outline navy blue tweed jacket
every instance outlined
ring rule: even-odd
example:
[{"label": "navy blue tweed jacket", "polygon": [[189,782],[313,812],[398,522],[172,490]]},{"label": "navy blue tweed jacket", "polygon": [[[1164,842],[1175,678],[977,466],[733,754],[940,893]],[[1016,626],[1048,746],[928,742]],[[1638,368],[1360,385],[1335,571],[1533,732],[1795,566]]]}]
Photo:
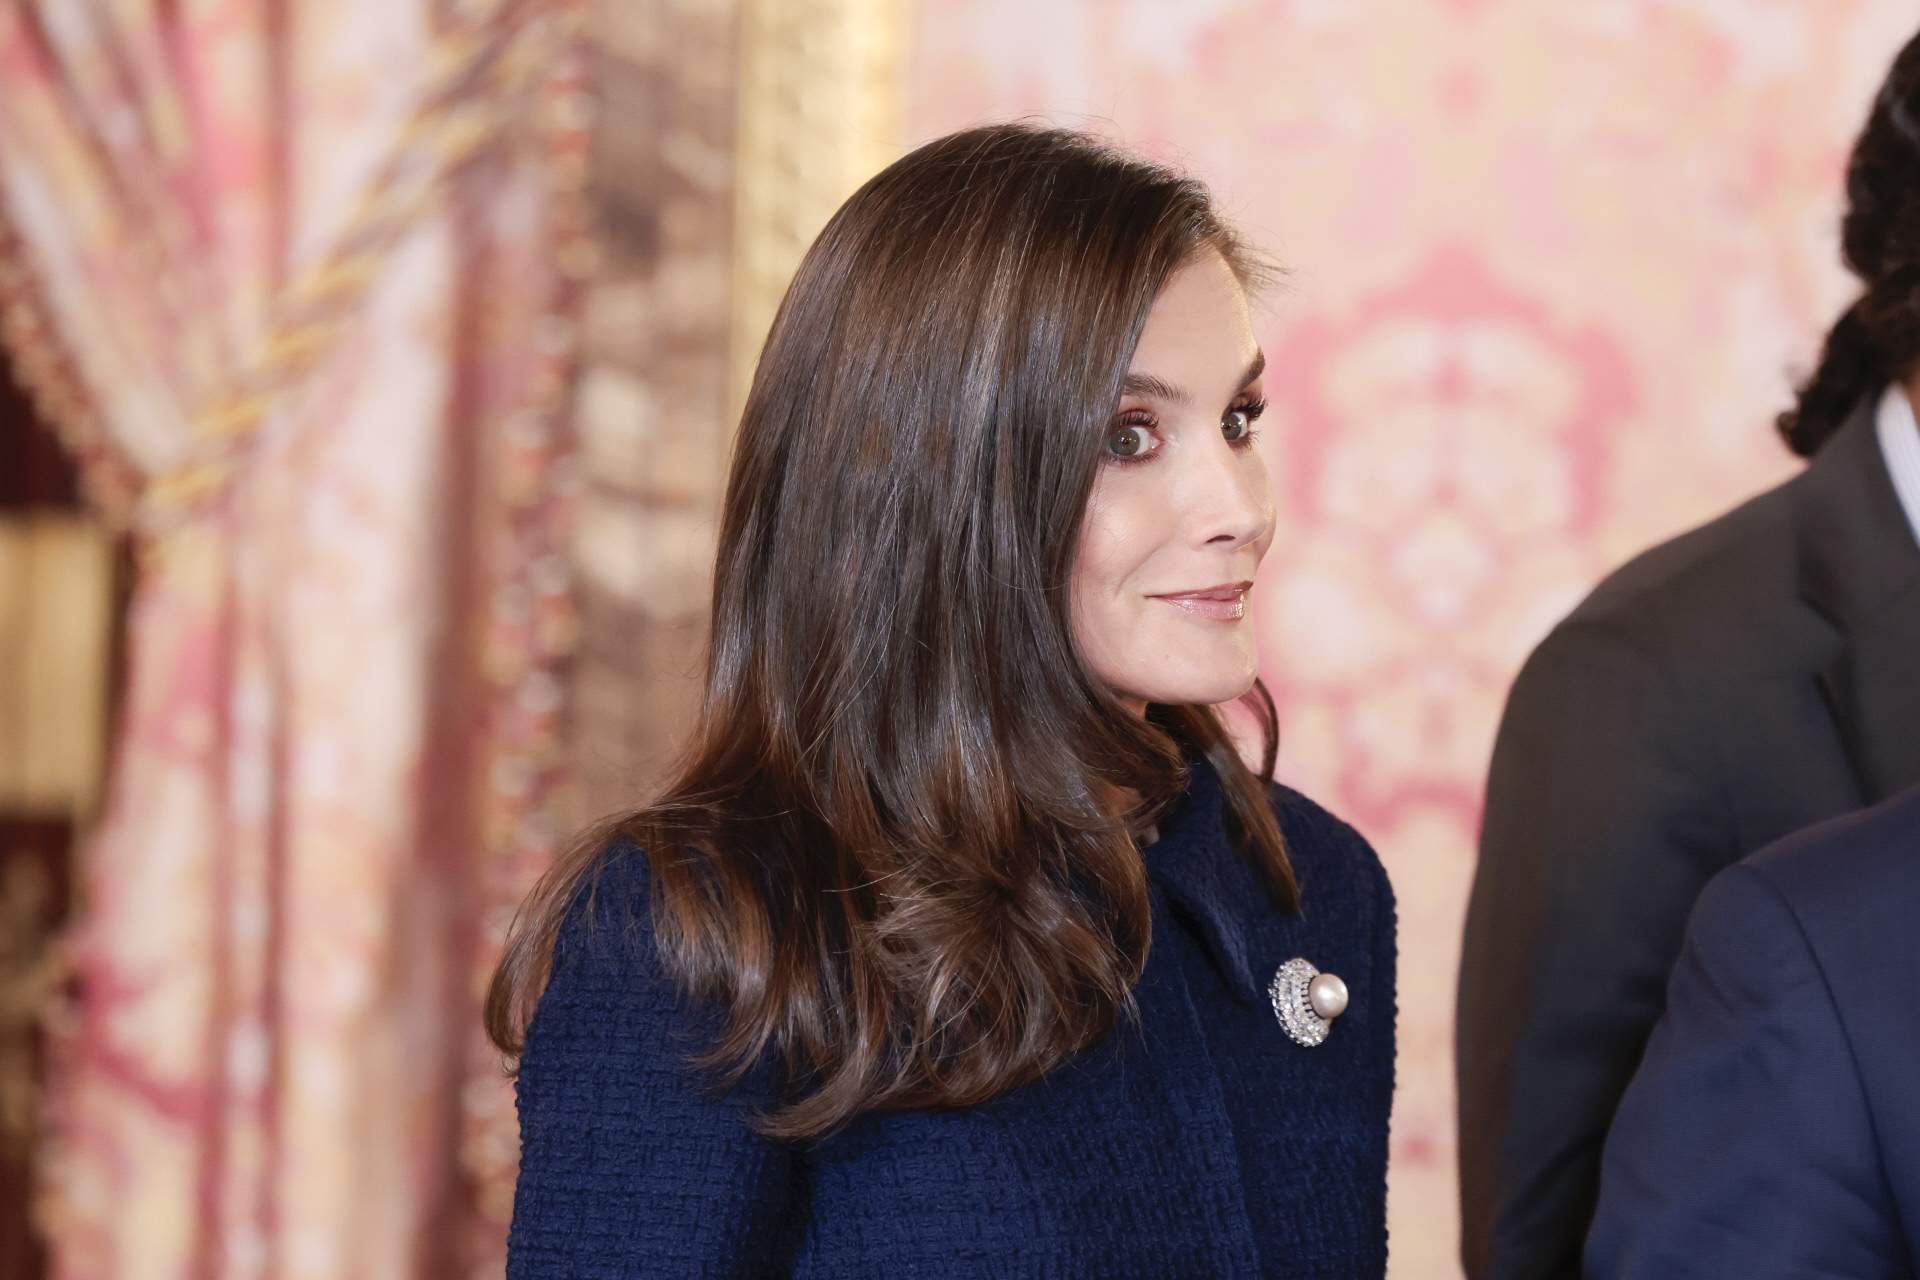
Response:
[{"label": "navy blue tweed jacket", "polygon": [[[1395,916],[1391,890],[1377,857],[1355,830],[1296,793],[1275,785],[1273,795],[1304,896],[1298,915],[1277,911],[1254,869],[1226,840],[1219,778],[1203,761],[1148,848],[1152,944],[1136,993],[1141,1014],[1048,1075],[972,1108],[871,1113],[820,1143],[768,1142],[745,1127],[763,1071],[717,1101],[683,1065],[689,1035],[700,1020],[661,973],[647,931],[645,856],[629,844],[612,849],[589,922],[583,894],[561,934],[552,977],[530,1027],[517,1087],[523,1154],[509,1245],[510,1278],[670,1276],[997,1277],[1382,1277],[1386,1264],[1385,1169],[1394,1066]],[[1264,990],[1277,965],[1297,956],[1346,980],[1352,1001],[1323,1044],[1304,1048],[1283,1032]]]}]

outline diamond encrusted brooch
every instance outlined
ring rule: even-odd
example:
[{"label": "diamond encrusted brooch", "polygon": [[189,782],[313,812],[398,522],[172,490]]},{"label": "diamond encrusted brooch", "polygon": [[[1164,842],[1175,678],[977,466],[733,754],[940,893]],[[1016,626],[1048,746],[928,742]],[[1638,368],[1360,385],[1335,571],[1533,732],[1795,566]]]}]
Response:
[{"label": "diamond encrusted brooch", "polygon": [[1278,967],[1267,989],[1275,1014],[1286,1033],[1299,1045],[1311,1048],[1325,1042],[1334,1019],[1347,1009],[1349,997],[1345,983],[1336,975],[1321,972],[1306,959],[1295,957]]}]

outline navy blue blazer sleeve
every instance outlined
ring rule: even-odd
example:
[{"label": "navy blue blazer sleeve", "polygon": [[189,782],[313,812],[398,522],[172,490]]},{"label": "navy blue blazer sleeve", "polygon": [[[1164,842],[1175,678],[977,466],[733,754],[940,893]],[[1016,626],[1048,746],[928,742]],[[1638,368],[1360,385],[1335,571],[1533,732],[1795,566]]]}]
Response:
[{"label": "navy blue blazer sleeve", "polygon": [[506,1268],[511,1280],[546,1280],[551,1277],[726,1276],[763,1274],[771,1266],[792,1174],[791,1148],[759,1137],[746,1126],[757,1097],[749,1086],[717,1099],[685,1063],[701,1027],[659,965],[648,923],[644,854],[629,844],[613,850],[589,907],[586,893],[576,901],[559,936],[552,976],[530,1025],[516,1088],[523,1147]]},{"label": "navy blue blazer sleeve", "polygon": [[1739,1278],[1771,1276],[1881,1277],[1908,1274],[1870,1115],[1851,1049],[1821,969],[1789,904],[1761,872],[1741,864],[1712,880],[1696,908],[1668,992],[1668,1006],[1623,1101],[1605,1146],[1598,1208],[1584,1256],[1590,1280]]}]

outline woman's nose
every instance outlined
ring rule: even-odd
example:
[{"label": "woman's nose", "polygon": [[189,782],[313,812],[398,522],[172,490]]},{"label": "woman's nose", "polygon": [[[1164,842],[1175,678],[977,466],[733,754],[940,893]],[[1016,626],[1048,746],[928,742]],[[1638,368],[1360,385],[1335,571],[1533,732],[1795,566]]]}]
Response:
[{"label": "woman's nose", "polygon": [[1198,543],[1232,548],[1255,542],[1267,532],[1273,522],[1273,507],[1270,483],[1264,460],[1256,454],[1234,450],[1223,442],[1221,450],[1211,451],[1197,469],[1190,502]]}]

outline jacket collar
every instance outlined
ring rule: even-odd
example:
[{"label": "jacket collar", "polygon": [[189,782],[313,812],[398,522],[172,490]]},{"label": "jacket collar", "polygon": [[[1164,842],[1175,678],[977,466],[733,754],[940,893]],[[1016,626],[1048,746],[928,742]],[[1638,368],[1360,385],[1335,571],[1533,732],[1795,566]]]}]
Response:
[{"label": "jacket collar", "polygon": [[1272,898],[1256,870],[1229,840],[1225,816],[1226,802],[1222,782],[1212,765],[1202,756],[1191,763],[1186,791],[1159,819],[1159,838],[1143,850],[1148,874],[1163,887],[1175,909],[1196,927],[1211,960],[1237,998],[1248,1004],[1258,1004],[1265,996],[1252,971],[1247,937],[1254,909]]},{"label": "jacket collar", "polygon": [[1796,484],[1800,588],[1803,598],[1836,628],[1844,641],[1818,679],[1869,804],[1920,779],[1920,640],[1920,553],[1890,478],[1874,427],[1878,395],[1865,397],[1844,426],[1828,441]]}]

